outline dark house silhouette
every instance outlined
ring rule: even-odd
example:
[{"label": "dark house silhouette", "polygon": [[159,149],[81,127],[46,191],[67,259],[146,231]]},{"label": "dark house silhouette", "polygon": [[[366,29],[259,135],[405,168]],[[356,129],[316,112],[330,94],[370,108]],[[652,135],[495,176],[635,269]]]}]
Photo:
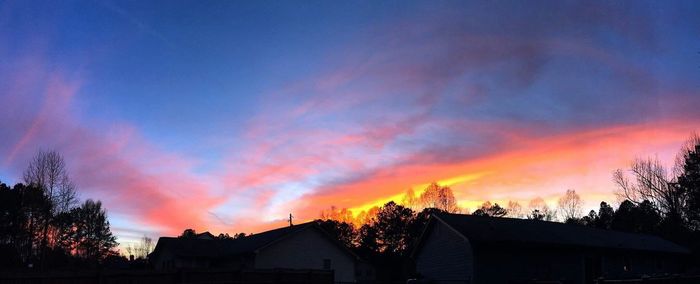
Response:
[{"label": "dark house silhouette", "polygon": [[334,270],[335,281],[346,282],[354,282],[373,278],[374,272],[370,266],[337,240],[333,238],[314,222],[280,228],[240,238],[224,240],[210,237],[213,235],[200,234],[193,238],[160,237],[154,251],[149,256],[150,263],[157,269],[204,268],[261,269],[313,269]]},{"label": "dark house silhouette", "polygon": [[432,216],[412,254],[418,274],[436,283],[526,283],[533,280],[551,280],[566,283],[591,283],[598,278],[617,279],[678,272],[682,269],[683,260],[689,253],[688,249],[655,236],[620,232],[544,221],[451,214],[440,214]]},{"label": "dark house silhouette", "polygon": [[216,236],[207,231],[206,232],[197,234],[195,237],[199,239],[205,239],[212,240],[216,239]]}]

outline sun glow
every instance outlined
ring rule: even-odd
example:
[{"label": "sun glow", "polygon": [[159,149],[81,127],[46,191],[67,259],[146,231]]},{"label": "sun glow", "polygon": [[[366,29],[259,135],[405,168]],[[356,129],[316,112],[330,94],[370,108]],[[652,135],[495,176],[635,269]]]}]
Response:
[{"label": "sun glow", "polygon": [[[359,206],[348,208],[352,213],[353,217],[357,217],[362,212],[369,212],[372,208],[379,207],[391,201],[399,203],[406,198],[406,192],[402,192],[388,197],[372,201]],[[435,181],[438,185],[449,187],[476,180],[488,174],[488,172],[479,172],[475,173],[460,175]],[[431,183],[422,183],[408,187],[413,190],[416,197],[420,196]]]}]

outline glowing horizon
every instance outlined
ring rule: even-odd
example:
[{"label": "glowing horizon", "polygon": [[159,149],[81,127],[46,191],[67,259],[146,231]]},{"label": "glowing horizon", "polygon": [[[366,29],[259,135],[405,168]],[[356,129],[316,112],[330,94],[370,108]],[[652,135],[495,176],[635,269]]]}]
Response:
[{"label": "glowing horizon", "polygon": [[471,211],[486,200],[505,206],[510,199],[526,207],[529,200],[540,196],[552,206],[567,189],[573,189],[583,197],[586,212],[603,201],[615,203],[612,170],[626,168],[635,157],[656,157],[669,165],[684,140],[700,127],[700,94],[698,56],[700,21],[696,2],[568,2],[564,3],[436,2],[259,3],[237,2],[113,2],[37,3],[0,1],[0,182],[15,184],[31,156],[39,149],[55,149],[64,155],[81,198],[102,199],[119,242],[126,244],[144,236],[176,235],[188,228],[216,233],[255,232],[284,225],[290,212],[300,221],[313,219],[330,206],[352,210],[355,214],[391,200],[399,202],[410,187],[418,195],[432,181],[451,187],[460,206]]}]

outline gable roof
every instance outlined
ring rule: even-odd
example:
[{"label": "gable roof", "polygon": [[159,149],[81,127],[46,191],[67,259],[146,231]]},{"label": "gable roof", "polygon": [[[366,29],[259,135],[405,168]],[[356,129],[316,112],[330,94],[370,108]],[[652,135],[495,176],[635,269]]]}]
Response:
[{"label": "gable roof", "polygon": [[[668,253],[688,254],[689,250],[672,242],[668,241],[656,236],[599,229],[576,225],[534,220],[475,216],[470,215],[441,213],[432,216],[429,226],[435,222],[442,222],[470,241],[478,243],[507,243],[596,248],[648,251]],[[420,248],[420,243],[414,252],[414,255]]]},{"label": "gable roof", "polygon": [[302,224],[280,228],[251,235],[242,238],[221,240],[217,239],[188,238],[166,237],[160,237],[152,254],[157,255],[163,250],[168,249],[178,256],[220,258],[246,254],[252,254],[289,236],[310,228],[316,229],[335,244],[355,258],[359,258],[338,241],[329,236],[327,233],[314,222],[308,222]]},{"label": "gable roof", "polygon": [[208,257],[215,258],[223,256],[223,252],[225,247],[223,240],[210,239],[194,238],[164,237],[160,237],[153,252],[148,256],[151,258],[160,254],[165,250],[169,250],[176,255],[180,256],[201,257]]},{"label": "gable roof", "polygon": [[203,239],[215,239],[216,237],[208,231],[202,233],[200,233],[196,235],[196,238]]}]

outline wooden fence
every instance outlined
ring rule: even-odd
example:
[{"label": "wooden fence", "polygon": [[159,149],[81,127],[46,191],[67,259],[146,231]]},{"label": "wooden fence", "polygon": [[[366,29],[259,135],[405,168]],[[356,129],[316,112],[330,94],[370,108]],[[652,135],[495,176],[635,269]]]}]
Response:
[{"label": "wooden fence", "polygon": [[144,284],[148,283],[159,284],[171,283],[186,284],[317,284],[333,284],[334,278],[333,271],[325,270],[295,270],[285,269],[257,270],[193,270],[163,271],[94,271],[34,272],[0,273],[0,284],[121,284]]}]

